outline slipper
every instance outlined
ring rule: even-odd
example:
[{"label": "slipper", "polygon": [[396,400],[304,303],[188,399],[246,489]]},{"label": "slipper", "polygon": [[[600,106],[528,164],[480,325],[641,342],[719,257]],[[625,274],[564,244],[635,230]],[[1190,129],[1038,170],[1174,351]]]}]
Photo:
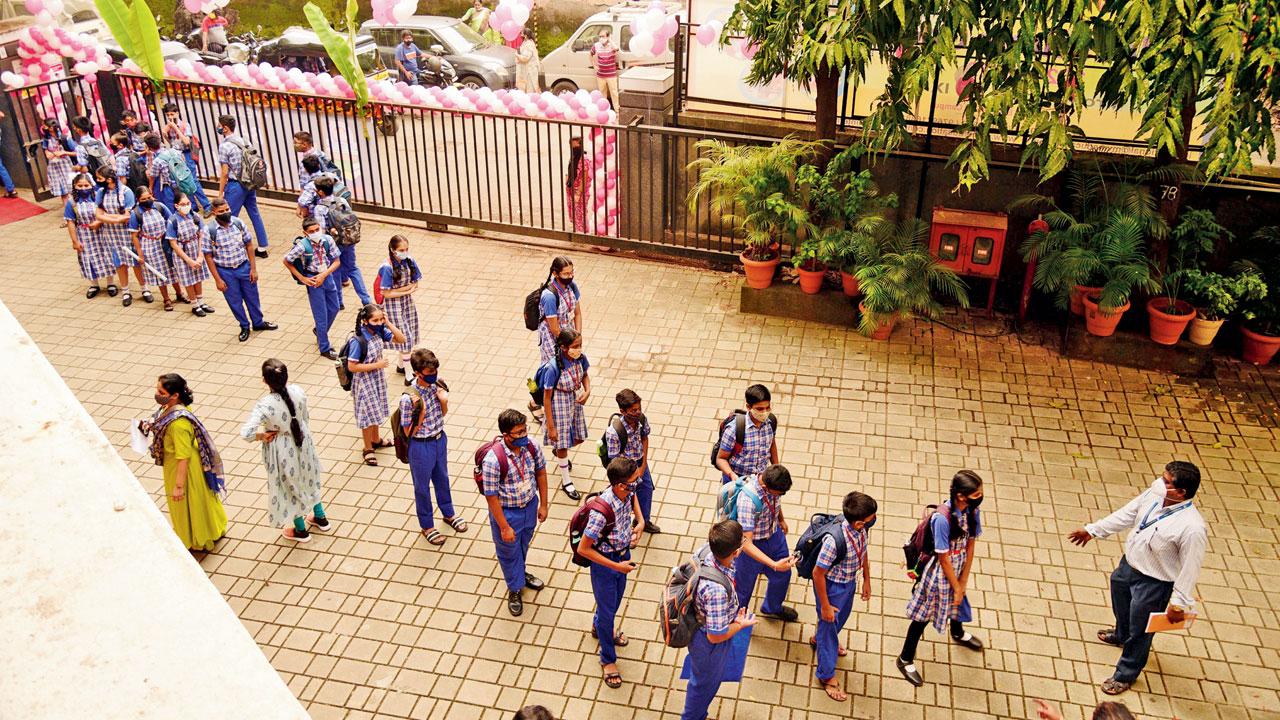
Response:
[{"label": "slipper", "polygon": [[1104,643],[1118,647],[1123,647],[1124,643],[1116,636],[1115,627],[1097,630],[1097,636],[1100,641]]},{"label": "slipper", "polygon": [[426,537],[427,542],[435,546],[439,546],[444,544],[445,538],[439,531],[434,528],[424,529],[420,532]]},{"label": "slipper", "polygon": [[604,673],[604,681],[607,686],[612,689],[617,689],[621,687],[623,683],[621,674],[616,672]]},{"label": "slipper", "polygon": [[[844,657],[848,655],[848,649],[842,646],[838,646],[837,653],[838,657]],[[811,637],[809,641],[809,645],[816,650],[816,645],[817,645],[815,637]]]},{"label": "slipper", "polygon": [[456,515],[452,518],[447,518],[443,521],[458,533],[465,533],[468,528],[467,522]]},{"label": "slipper", "polygon": [[1133,683],[1126,683],[1118,681],[1113,678],[1109,678],[1101,683],[1101,689],[1105,694],[1114,696],[1125,692],[1130,689]]},{"label": "slipper", "polygon": [[822,688],[830,699],[839,702],[843,702],[848,700],[848,694],[834,681],[834,678],[830,681],[818,681]]},{"label": "slipper", "polygon": [[[617,647],[626,647],[629,643],[629,639],[624,633],[620,632],[615,635],[614,644]],[[595,640],[599,638],[597,630],[593,627],[591,631],[591,635]]]},{"label": "slipper", "polygon": [[364,464],[371,466],[377,466],[378,464],[377,458],[373,450],[367,450],[362,453]]}]

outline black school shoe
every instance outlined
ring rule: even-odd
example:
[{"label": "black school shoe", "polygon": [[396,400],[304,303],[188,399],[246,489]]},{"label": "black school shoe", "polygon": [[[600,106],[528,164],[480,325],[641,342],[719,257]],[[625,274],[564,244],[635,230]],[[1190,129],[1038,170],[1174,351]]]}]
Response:
[{"label": "black school shoe", "polygon": [[911,684],[917,687],[923,686],[924,682],[923,677],[915,667],[913,663],[905,662],[900,656],[896,658],[896,665],[898,669]]},{"label": "black school shoe", "polygon": [[264,321],[264,322],[252,328],[255,331],[272,331],[277,330],[279,326],[276,324],[268,321]]},{"label": "black school shoe", "polygon": [[520,591],[509,591],[508,595],[507,604],[510,614],[514,617],[518,617],[523,614],[524,606]]},{"label": "black school shoe", "polygon": [[952,635],[951,638],[955,643],[974,651],[982,651],[984,647],[983,643],[976,637],[966,631],[963,635],[959,636]]},{"label": "black school shoe", "polygon": [[545,587],[545,582],[529,573],[525,573],[525,587],[534,591],[539,591]]},{"label": "black school shoe", "polygon": [[250,330],[248,328],[244,328],[240,330],[238,337],[240,343],[246,342],[249,338],[250,334]]},{"label": "black school shoe", "polygon": [[269,257],[267,250],[262,248],[254,250],[256,257],[265,259]]},{"label": "black school shoe", "polygon": [[777,619],[783,622],[795,622],[798,618],[798,612],[790,606],[782,605],[777,613],[767,613],[761,612],[760,616]]}]

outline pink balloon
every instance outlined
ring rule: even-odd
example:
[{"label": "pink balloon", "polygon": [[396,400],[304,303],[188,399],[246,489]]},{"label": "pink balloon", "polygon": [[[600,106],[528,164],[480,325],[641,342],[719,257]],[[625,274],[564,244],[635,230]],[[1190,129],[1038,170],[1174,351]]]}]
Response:
[{"label": "pink balloon", "polygon": [[28,12],[33,15],[37,15],[45,9],[45,5],[44,0],[26,0],[25,5]]},{"label": "pink balloon", "polygon": [[498,5],[497,9],[493,13],[493,24],[500,26],[511,20],[511,7],[507,4],[503,3]]},{"label": "pink balloon", "polygon": [[606,181],[606,189],[612,191],[616,187],[617,183],[616,176],[609,176]]},{"label": "pink balloon", "polygon": [[201,0],[184,0],[184,7],[189,13],[196,14],[200,13],[201,7]]},{"label": "pink balloon", "polygon": [[609,122],[609,113],[606,111],[599,111],[596,116],[596,121],[600,124],[605,124]]},{"label": "pink balloon", "polygon": [[598,203],[604,203],[607,197],[607,193],[605,188],[597,188],[595,196]]},{"label": "pink balloon", "polygon": [[668,48],[668,38],[660,37],[655,36],[651,54],[656,57],[661,56],[667,52]]},{"label": "pink balloon", "polygon": [[610,107],[609,102],[606,98],[600,97],[602,98],[597,99],[595,103],[598,110],[607,111]]}]

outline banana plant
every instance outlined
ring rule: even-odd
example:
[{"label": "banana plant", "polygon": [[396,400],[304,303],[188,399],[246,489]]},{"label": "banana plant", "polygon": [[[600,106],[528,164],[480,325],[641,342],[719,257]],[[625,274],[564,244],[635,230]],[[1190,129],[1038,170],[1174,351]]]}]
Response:
[{"label": "banana plant", "polygon": [[369,91],[365,76],[356,58],[355,49],[358,5],[357,0],[347,0],[345,16],[347,28],[346,36],[336,31],[322,10],[312,2],[308,2],[303,9],[309,23],[325,48],[327,53],[339,71],[354,91],[357,107],[363,117],[369,101]]},{"label": "banana plant", "polygon": [[131,4],[123,0],[95,0],[95,4],[102,18],[127,57],[137,64],[146,76],[158,87],[164,78],[164,63],[159,32],[155,16],[145,0],[133,0]]}]

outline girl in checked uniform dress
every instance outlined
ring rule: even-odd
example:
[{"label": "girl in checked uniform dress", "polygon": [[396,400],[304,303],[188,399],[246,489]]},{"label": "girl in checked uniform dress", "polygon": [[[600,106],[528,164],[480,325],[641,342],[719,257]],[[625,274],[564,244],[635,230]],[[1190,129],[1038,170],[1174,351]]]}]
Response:
[{"label": "girl in checked uniform dress", "polygon": [[576,501],[581,498],[569,476],[570,466],[567,456],[567,450],[580,444],[587,438],[587,429],[583,405],[589,399],[591,387],[588,375],[589,362],[582,352],[582,337],[576,330],[561,329],[557,339],[558,355],[554,360],[543,365],[539,371],[538,387],[543,388],[544,407],[548,410],[544,425],[544,445],[551,446],[562,476],[562,491],[571,499]]},{"label": "girl in checked uniform dress", "polygon": [[393,235],[388,244],[388,261],[378,269],[378,285],[382,294],[385,311],[390,321],[403,332],[406,339],[404,343],[392,343],[390,347],[400,352],[400,360],[396,371],[405,375],[405,386],[413,384],[413,373],[410,367],[410,353],[418,340],[419,328],[418,311],[411,295],[416,292],[422,274],[414,259],[409,255],[407,239],[401,235]]},{"label": "girl in checked uniform dress", "polygon": [[64,205],[64,216],[73,249],[76,253],[82,277],[92,283],[86,293],[87,300],[96,297],[102,290],[101,279],[112,275],[115,269],[114,259],[110,248],[102,238],[99,229],[103,223],[98,218],[98,205],[92,180],[88,174],[77,174],[72,182],[71,198]]},{"label": "girl in checked uniform dress", "polygon": [[930,520],[934,547],[934,556],[913,590],[912,597],[907,606],[907,615],[911,621],[901,654],[896,661],[898,669],[913,685],[920,686],[925,681],[915,665],[916,649],[926,626],[932,624],[939,633],[949,624],[952,641],[971,650],[982,651],[983,643],[964,629],[963,623],[972,621],[972,611],[967,595],[976,542],[981,533],[981,521],[978,508],[983,499],[983,480],[971,470],[961,470],[951,479],[950,500],[939,506]]},{"label": "girl in checked uniform dress", "polygon": [[71,199],[75,152],[69,148],[69,141],[59,128],[57,120],[53,118],[48,118],[43,121],[41,128],[41,145],[47,161],[48,184],[51,193],[65,203]]},{"label": "girl in checked uniform dress", "polygon": [[348,369],[352,375],[351,390],[356,424],[361,429],[363,442],[363,459],[366,465],[374,466],[378,465],[375,449],[389,447],[393,444],[380,438],[380,426],[390,415],[387,383],[384,370],[389,364],[383,353],[388,342],[405,343],[406,337],[388,318],[381,307],[375,304],[367,304],[357,314],[354,336],[348,341],[345,351]]},{"label": "girl in checked uniform dress", "polygon": [[132,236],[132,246],[140,261],[144,300],[150,301],[146,285],[153,284],[159,288],[166,310],[171,310],[173,306],[168,290],[168,283],[173,282],[173,271],[164,251],[164,235],[171,214],[164,205],[156,203],[148,188],[139,188],[137,208],[130,214],[128,228]]},{"label": "girl in checked uniform dress", "polygon": [[[164,236],[171,246],[172,256],[173,281],[183,287],[192,306],[192,313],[200,318],[215,311],[203,301],[202,283],[209,275],[202,248],[202,241],[205,231],[203,222],[193,211],[191,198],[178,191],[175,196],[175,213],[170,217]],[[166,302],[165,310],[172,310],[172,304]]]},{"label": "girl in checked uniform dress", "polygon": [[[122,306],[129,307],[133,300],[129,285],[129,268],[133,269],[142,287],[142,298],[149,303],[153,302],[153,297],[147,287],[138,262],[130,255],[134,250],[128,225],[136,203],[134,192],[120,182],[114,169],[107,167],[98,168],[99,187],[97,198],[99,209],[98,218],[104,223],[99,232],[113,254],[117,278],[123,291],[122,296]],[[116,293],[116,285],[110,284],[106,291],[113,297]]]}]

